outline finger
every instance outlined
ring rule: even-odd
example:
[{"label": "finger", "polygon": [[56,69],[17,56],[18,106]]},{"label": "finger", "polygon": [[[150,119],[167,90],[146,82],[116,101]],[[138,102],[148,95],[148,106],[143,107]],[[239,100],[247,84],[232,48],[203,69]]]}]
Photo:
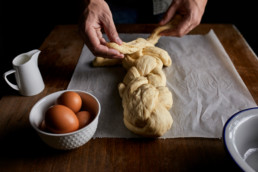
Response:
[{"label": "finger", "polygon": [[171,5],[160,22],[158,23],[161,25],[165,25],[166,24],[172,19],[176,12],[177,8],[177,4],[173,1]]},{"label": "finger", "polygon": [[198,17],[195,17],[194,14],[190,15],[185,18],[185,22],[181,24],[185,26],[183,27],[182,25],[182,29],[181,34],[179,29],[179,35],[183,36],[183,35],[187,34],[194,28],[198,25],[199,25],[200,21],[199,19],[198,21]]},{"label": "finger", "polygon": [[102,37],[101,39],[100,37],[100,42],[102,45],[106,45],[106,40]]},{"label": "finger", "polygon": [[96,29],[97,35],[99,39],[101,44],[105,45],[106,44],[106,40],[104,39],[102,34],[101,29],[97,29],[97,31]]},{"label": "finger", "polygon": [[96,52],[96,56],[99,56],[107,58],[123,58],[124,56],[123,54],[118,51],[114,49],[111,49],[103,45],[99,45],[98,47],[98,51]]},{"label": "finger", "polygon": [[86,39],[86,43],[87,45],[94,55],[99,56],[110,58],[123,58],[124,56],[119,51],[112,49],[111,49],[106,46],[100,43],[104,40],[99,39],[98,36],[98,35],[95,29],[88,29],[88,31],[85,31],[87,40]]},{"label": "finger", "polygon": [[189,26],[185,31],[184,35],[188,34],[191,30],[194,30],[192,29],[196,26],[192,24],[192,25]]},{"label": "finger", "polygon": [[191,26],[191,24],[190,20],[188,16],[184,16],[175,27],[164,31],[160,33],[161,35],[168,36],[168,35],[173,36],[181,37],[185,35]]},{"label": "finger", "polygon": [[104,30],[108,37],[111,42],[114,42],[120,45],[122,44],[122,40],[120,39],[116,29],[115,25],[113,21],[112,17],[112,15],[110,19],[107,19],[103,20],[103,26]]}]

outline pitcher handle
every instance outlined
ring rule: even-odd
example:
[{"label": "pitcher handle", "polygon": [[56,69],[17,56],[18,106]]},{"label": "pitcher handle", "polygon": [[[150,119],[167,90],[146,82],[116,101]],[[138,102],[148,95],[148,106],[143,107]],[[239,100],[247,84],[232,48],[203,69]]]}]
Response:
[{"label": "pitcher handle", "polygon": [[20,90],[19,89],[17,85],[11,83],[7,78],[7,76],[11,74],[17,72],[13,69],[11,70],[10,70],[4,73],[4,75],[3,75],[5,80],[9,86],[16,90]]}]

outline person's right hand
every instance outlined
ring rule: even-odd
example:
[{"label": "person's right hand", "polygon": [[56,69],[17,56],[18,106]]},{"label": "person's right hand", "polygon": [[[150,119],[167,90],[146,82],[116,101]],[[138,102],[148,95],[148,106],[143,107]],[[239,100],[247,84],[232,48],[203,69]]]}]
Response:
[{"label": "person's right hand", "polygon": [[161,25],[167,24],[169,21],[173,20],[174,16],[179,15],[181,16],[179,21],[178,19],[177,24],[174,28],[173,28],[166,30],[161,33],[162,35],[179,36],[179,37],[183,36],[189,32],[194,28],[200,24],[202,17],[204,13],[206,4],[207,4],[207,0],[173,0],[170,6],[165,14],[163,19],[160,22]]},{"label": "person's right hand", "polygon": [[86,4],[83,15],[84,15],[82,26],[82,33],[85,43],[94,55],[97,56],[105,57],[110,58],[123,58],[124,56],[123,54],[118,51],[114,49],[108,48],[106,45],[106,41],[103,37],[101,30],[103,28],[110,42],[114,42],[120,45],[122,44],[122,42],[118,35],[116,28],[113,21],[111,12],[107,3],[103,0],[85,0]]}]

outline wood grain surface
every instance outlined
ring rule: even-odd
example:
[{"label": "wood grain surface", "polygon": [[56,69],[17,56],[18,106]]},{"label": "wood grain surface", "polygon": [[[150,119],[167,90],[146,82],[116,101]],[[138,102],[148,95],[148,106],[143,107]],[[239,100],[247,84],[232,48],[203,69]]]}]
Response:
[{"label": "wood grain surface", "polygon": [[[0,100],[0,142],[1,146],[0,157],[0,171],[196,171],[241,171],[227,153],[223,145],[222,139],[192,138],[162,139],[113,139],[103,138],[93,139],[81,147],[77,149],[69,151],[61,151],[55,150],[45,145],[40,139],[29,123],[29,113],[32,107],[38,100],[47,95],[57,91],[66,89],[68,85],[80,55],[83,45],[83,41],[79,33],[77,25],[60,25],[55,27],[40,47],[41,53],[39,59],[39,65],[46,87],[43,92],[35,96],[29,97],[20,96],[17,92],[7,88],[5,95]],[[229,55],[233,63],[252,95],[257,104],[258,102],[258,62],[256,56],[249,47],[242,36],[234,26],[230,24],[202,24],[195,29],[189,34],[206,34],[211,29],[213,29]],[[118,25],[117,28],[120,33],[149,33],[158,25],[141,25]]]}]

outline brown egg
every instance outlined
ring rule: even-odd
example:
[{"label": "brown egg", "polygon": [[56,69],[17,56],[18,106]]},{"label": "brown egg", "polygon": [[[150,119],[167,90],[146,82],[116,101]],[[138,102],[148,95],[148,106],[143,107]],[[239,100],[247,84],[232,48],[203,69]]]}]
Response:
[{"label": "brown egg", "polygon": [[56,103],[62,105],[66,106],[71,109],[74,113],[78,113],[76,112],[80,111],[82,105],[82,101],[80,95],[77,93],[72,91],[69,91],[62,93],[58,98]]},{"label": "brown egg", "polygon": [[80,94],[82,101],[82,106],[81,111],[87,111],[93,116],[95,116],[98,112],[98,105],[93,97],[92,97],[87,94]]},{"label": "brown egg", "polygon": [[79,128],[81,128],[87,125],[91,122],[91,114],[87,111],[81,111],[76,114],[78,118],[79,122]]},{"label": "brown egg", "polygon": [[79,121],[77,117],[73,111],[69,108],[65,106],[61,105],[55,105],[53,106],[52,106],[46,111],[45,116],[45,125],[47,130],[54,133],[66,133],[74,131],[78,129],[79,127]]},{"label": "brown egg", "polygon": [[46,131],[45,120],[44,120],[40,123],[39,128],[40,130],[45,131]]}]

